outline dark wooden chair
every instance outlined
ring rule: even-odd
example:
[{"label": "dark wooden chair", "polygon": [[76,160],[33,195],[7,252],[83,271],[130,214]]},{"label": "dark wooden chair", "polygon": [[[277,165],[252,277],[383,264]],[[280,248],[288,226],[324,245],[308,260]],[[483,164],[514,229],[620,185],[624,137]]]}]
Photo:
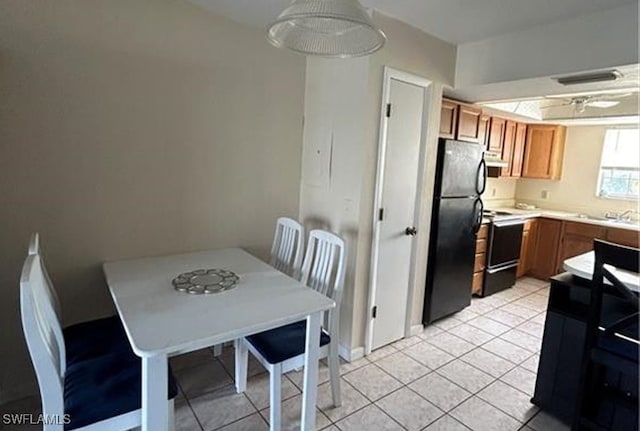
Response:
[{"label": "dark wooden chair", "polygon": [[[593,430],[619,430],[629,431],[638,430],[638,361],[639,335],[638,331],[639,303],[638,292],[632,291],[619,279],[617,270],[624,270],[636,273],[640,272],[640,249],[622,246],[598,240],[594,240],[595,261],[590,304],[580,382],[572,431]],[[607,309],[603,314],[603,298],[606,294],[616,298],[616,305],[614,310]]]}]

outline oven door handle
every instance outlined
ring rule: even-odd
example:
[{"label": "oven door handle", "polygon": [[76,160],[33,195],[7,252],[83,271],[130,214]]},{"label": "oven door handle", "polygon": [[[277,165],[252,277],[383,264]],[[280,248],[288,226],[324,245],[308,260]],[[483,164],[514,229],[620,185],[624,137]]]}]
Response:
[{"label": "oven door handle", "polygon": [[[474,217],[473,234],[477,234],[481,227],[482,223],[483,214],[484,210],[484,206],[483,201],[479,198],[477,198],[474,204],[474,210],[475,212]],[[478,203],[480,204],[478,209]]]},{"label": "oven door handle", "polygon": [[502,227],[513,226],[521,224],[524,225],[525,222],[524,219],[513,219],[511,220],[493,221],[493,225],[496,227]]}]

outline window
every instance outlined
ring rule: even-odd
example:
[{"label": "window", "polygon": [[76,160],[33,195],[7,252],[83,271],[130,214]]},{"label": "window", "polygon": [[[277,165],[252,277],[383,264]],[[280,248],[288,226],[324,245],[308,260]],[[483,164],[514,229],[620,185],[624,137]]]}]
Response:
[{"label": "window", "polygon": [[603,148],[598,181],[597,195],[604,198],[623,199],[640,199],[640,138],[639,129],[608,129],[606,133]]}]

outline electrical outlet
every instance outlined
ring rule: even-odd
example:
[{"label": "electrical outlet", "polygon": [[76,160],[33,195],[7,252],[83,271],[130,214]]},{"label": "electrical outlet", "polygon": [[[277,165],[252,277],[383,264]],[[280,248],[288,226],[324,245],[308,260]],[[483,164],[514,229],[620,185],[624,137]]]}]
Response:
[{"label": "electrical outlet", "polygon": [[550,196],[550,194],[548,190],[542,190],[541,195],[541,199],[546,200],[548,200]]}]

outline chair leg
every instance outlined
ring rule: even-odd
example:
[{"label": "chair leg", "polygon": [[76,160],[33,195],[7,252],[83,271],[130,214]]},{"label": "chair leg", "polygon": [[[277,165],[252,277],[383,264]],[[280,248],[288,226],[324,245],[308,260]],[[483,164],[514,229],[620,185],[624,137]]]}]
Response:
[{"label": "chair leg", "polygon": [[213,352],[215,357],[219,357],[222,353],[223,348],[223,344],[218,344],[213,346]]},{"label": "chair leg", "polygon": [[271,367],[270,374],[270,431],[279,431],[281,428],[281,390],[282,368],[282,364],[276,364]]},{"label": "chair leg", "polygon": [[235,352],[235,380],[237,393],[241,393],[246,391],[248,367],[248,349],[245,343],[244,338],[234,340]]},{"label": "chair leg", "polygon": [[331,386],[332,396],[333,403],[336,408],[341,406],[340,374],[339,369],[340,366],[337,343],[331,342],[329,348],[328,362],[330,374],[330,382]]}]

